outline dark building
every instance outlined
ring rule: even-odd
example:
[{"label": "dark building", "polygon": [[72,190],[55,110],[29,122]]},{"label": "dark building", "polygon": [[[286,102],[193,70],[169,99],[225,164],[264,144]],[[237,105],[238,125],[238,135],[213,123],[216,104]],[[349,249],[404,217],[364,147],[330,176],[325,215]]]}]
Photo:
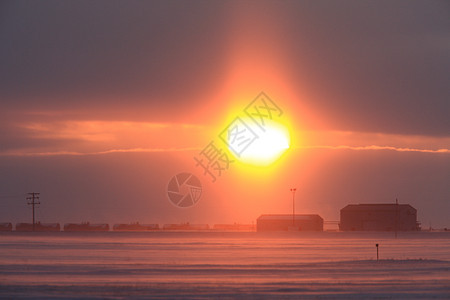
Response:
[{"label": "dark building", "polygon": [[0,231],[12,231],[12,223],[0,223]]},{"label": "dark building", "polygon": [[215,224],[213,227],[214,230],[221,231],[255,231],[255,225],[253,224],[241,224],[235,223],[233,224]]},{"label": "dark building", "polygon": [[131,224],[116,224],[113,226],[113,230],[116,231],[144,231],[159,230],[159,224],[147,224],[133,223]]},{"label": "dark building", "polygon": [[164,224],[163,226],[163,230],[205,230],[209,230],[210,228],[208,224],[197,224],[183,223],[181,224]]},{"label": "dark building", "polygon": [[[58,231],[62,230],[59,223],[44,223],[36,222],[34,227],[34,231],[45,232]],[[33,231],[33,224],[31,223],[17,223],[16,226],[16,231],[20,231],[27,232]]]},{"label": "dark building", "polygon": [[293,219],[293,215],[282,214],[284,215],[261,215],[257,220],[257,232],[266,231],[323,231],[323,219],[318,215],[296,215]]},{"label": "dark building", "polygon": [[88,222],[84,223],[69,223],[64,225],[64,231],[109,231],[109,225],[107,224],[92,224]]},{"label": "dark building", "polygon": [[416,231],[421,229],[417,220],[417,210],[409,204],[351,204],[340,210],[340,230],[343,231]]}]

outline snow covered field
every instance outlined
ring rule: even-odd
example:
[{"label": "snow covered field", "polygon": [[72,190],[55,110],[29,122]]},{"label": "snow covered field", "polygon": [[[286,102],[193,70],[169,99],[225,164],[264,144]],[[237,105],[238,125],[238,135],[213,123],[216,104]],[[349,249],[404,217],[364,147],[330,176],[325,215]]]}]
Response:
[{"label": "snow covered field", "polygon": [[[450,299],[450,233],[423,232],[399,233],[397,240],[392,233],[284,233],[262,234],[258,233],[178,232],[121,233],[115,232],[93,233],[0,233],[0,298],[176,298],[232,298],[249,299],[328,298],[333,299],[366,298],[419,298]],[[380,261],[376,260],[376,243],[379,243]]]}]

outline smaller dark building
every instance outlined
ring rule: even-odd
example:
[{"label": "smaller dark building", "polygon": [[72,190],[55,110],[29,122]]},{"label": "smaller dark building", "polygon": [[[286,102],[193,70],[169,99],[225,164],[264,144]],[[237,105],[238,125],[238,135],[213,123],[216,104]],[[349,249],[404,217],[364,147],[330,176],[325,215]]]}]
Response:
[{"label": "smaller dark building", "polygon": [[159,224],[147,224],[133,223],[131,224],[116,224],[113,226],[113,230],[116,231],[144,231],[159,230]]},{"label": "smaller dark building", "polygon": [[341,209],[340,214],[340,230],[343,231],[415,231],[420,230],[419,224],[417,221],[417,210],[409,204],[360,204],[356,205],[352,204]]},{"label": "smaller dark building", "polygon": [[164,224],[163,226],[163,230],[195,230],[193,231],[200,230],[209,230],[210,228],[208,224],[190,224],[188,221],[187,223],[177,224]]},{"label": "smaller dark building", "polygon": [[235,223],[233,224],[215,224],[213,227],[214,230],[221,231],[255,231],[255,225],[253,224],[243,224]]},{"label": "smaller dark building", "polygon": [[12,231],[12,223],[0,223],[0,231]]},{"label": "smaller dark building", "polygon": [[[60,223],[44,223],[36,222],[34,227],[34,231],[45,232],[61,231]],[[28,232],[33,231],[33,224],[31,223],[17,223],[16,226],[16,231]]]},{"label": "smaller dark building", "polygon": [[318,215],[296,215],[293,219],[293,215],[282,214],[284,215],[261,215],[257,220],[257,232],[266,231],[323,231],[323,219]]},{"label": "smaller dark building", "polygon": [[64,231],[69,231],[67,232],[74,231],[109,231],[109,224],[92,224],[88,222],[84,222],[86,223],[69,223],[64,225]]}]

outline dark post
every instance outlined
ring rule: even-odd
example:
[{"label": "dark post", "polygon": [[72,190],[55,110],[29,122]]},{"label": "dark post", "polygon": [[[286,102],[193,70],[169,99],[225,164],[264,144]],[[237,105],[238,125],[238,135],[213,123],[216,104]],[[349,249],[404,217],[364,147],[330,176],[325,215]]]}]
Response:
[{"label": "dark post", "polygon": [[399,206],[398,204],[398,200],[396,197],[396,208],[395,223],[395,238],[397,238],[398,224],[398,210]]},{"label": "dark post", "polygon": [[291,225],[295,226],[295,196],[296,188],[291,188],[290,191],[292,192],[293,196],[293,201],[292,199],[293,203],[293,224]]},{"label": "dark post", "polygon": [[376,246],[377,252],[377,262],[379,259],[379,247],[378,249],[379,245],[377,242]]},{"label": "dark post", "polygon": [[40,202],[35,202],[39,200],[39,195],[40,193],[33,192],[31,193],[27,193],[32,196],[28,197],[27,196],[27,200],[32,202],[29,202],[26,204],[31,205],[32,205],[32,230],[35,231],[35,205],[40,204]]}]

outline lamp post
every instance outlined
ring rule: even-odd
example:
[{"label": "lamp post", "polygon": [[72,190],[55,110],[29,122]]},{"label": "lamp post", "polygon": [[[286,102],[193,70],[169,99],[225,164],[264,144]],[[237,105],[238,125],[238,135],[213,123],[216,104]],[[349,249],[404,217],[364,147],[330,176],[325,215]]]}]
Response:
[{"label": "lamp post", "polygon": [[292,196],[293,210],[293,216],[292,214],[293,220],[293,226],[295,226],[295,196],[296,188],[291,188],[290,191],[292,192]]}]

